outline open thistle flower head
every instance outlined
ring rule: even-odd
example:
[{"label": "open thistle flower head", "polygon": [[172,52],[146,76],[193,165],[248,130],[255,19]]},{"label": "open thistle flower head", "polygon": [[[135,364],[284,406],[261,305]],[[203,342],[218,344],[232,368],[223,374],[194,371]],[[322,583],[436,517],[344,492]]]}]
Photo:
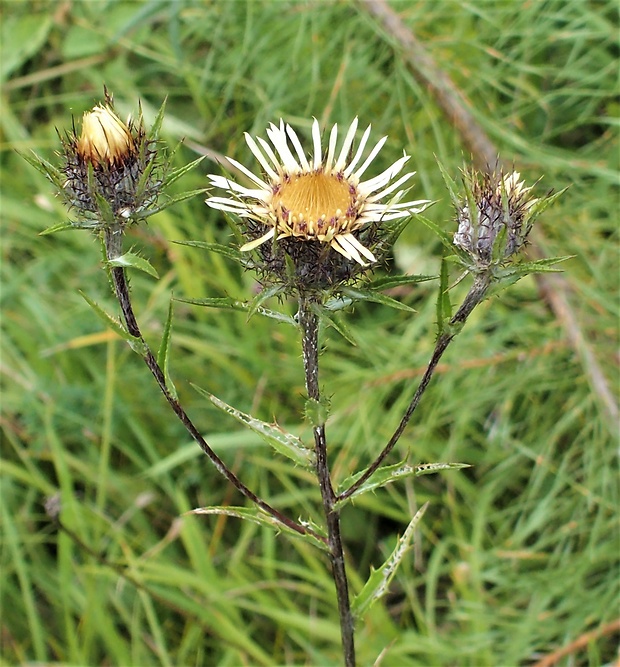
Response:
[{"label": "open thistle flower head", "polygon": [[115,112],[112,97],[106,92],[106,103],[97,105],[83,115],[81,131],[79,136],[75,128],[62,140],[65,178],[62,193],[67,204],[75,210],[84,225],[97,227],[103,224],[122,223],[139,217],[139,213],[156,200],[160,183],[153,175],[157,154],[152,141],[147,138],[141,118],[136,122],[130,120],[123,122]]},{"label": "open thistle flower head", "polygon": [[308,157],[296,132],[281,120],[279,125],[271,124],[266,131],[269,141],[245,133],[246,142],[262,168],[261,177],[230,157],[229,162],[252,182],[249,188],[221,175],[208,176],[212,185],[227,191],[227,197],[212,196],[205,202],[211,207],[236,214],[243,220],[249,242],[242,246],[242,252],[259,248],[265,272],[282,278],[289,259],[293,262],[296,287],[332,285],[349,279],[384,253],[389,229],[384,223],[410,216],[423,210],[430,203],[425,200],[402,202],[407,183],[416,172],[401,173],[409,157],[404,155],[376,177],[362,179],[388,137],[382,138],[364,158],[371,127],[365,130],[357,147],[353,149],[358,123],[357,117],[347,130],[342,144],[338,147],[338,126],[334,125],[329,135],[327,147],[323,147],[318,121],[314,120],[312,127],[312,154]]},{"label": "open thistle flower head", "polygon": [[534,207],[539,200],[528,195],[531,188],[525,186],[518,172],[514,171],[505,176],[501,170],[481,175],[474,170],[462,173],[466,194],[464,199],[457,207],[458,229],[454,236],[454,244],[467,252],[472,260],[475,268],[483,271],[492,265],[500,265],[520,251],[525,244],[533,222]]}]

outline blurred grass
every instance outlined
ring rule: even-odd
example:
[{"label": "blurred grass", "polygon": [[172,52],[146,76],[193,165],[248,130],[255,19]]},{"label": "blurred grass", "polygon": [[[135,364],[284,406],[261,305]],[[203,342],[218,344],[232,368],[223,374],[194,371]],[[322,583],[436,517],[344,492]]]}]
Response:
[{"label": "blurred grass", "polygon": [[[164,134],[172,146],[181,138],[251,163],[242,131],[264,134],[266,124],[282,116],[306,134],[314,115],[324,123],[373,122],[373,138],[391,135],[374,168],[382,169],[405,148],[418,172],[413,197],[438,199],[430,215],[450,228],[451,213],[433,155],[455,175],[463,159],[459,137],[395,52],[391,41],[357,5],[346,2],[37,2],[3,2],[2,29],[2,487],[2,654],[6,664],[231,665],[339,665],[339,635],[332,584],[321,555],[308,546],[234,519],[178,516],[192,507],[240,502],[169,415],[147,371],[127,348],[102,327],[76,290],[80,289],[115,313],[96,242],[85,233],[37,234],[66,216],[45,180],[14,152],[33,150],[52,160],[62,131],[101,98],[105,82],[125,115],[141,100],[148,119],[168,96]],[[380,564],[420,503],[431,500],[417,545],[393,584],[392,592],[358,629],[360,664],[371,664],[383,650],[382,665],[526,665],[613,620],[618,611],[617,424],[610,424],[562,330],[528,278],[481,307],[450,351],[398,450],[415,461],[465,461],[473,468],[396,486],[362,498],[342,514],[353,588],[359,590],[371,566]],[[612,1],[478,2],[423,0],[394,6],[472,103],[477,119],[529,182],[545,175],[538,189],[572,187],[540,220],[548,255],[575,255],[564,267],[583,329],[614,389],[618,388],[618,159],[617,8]],[[273,456],[259,440],[226,421],[188,385],[192,380],[238,408],[302,433],[303,373],[295,333],[266,319],[176,304],[171,368],[183,402],[211,443],[248,485],[293,517],[318,517],[319,497],[309,476]],[[346,319],[359,345],[352,347],[332,331],[326,332],[322,382],[333,403],[329,431],[336,482],[362,466],[386,443],[433,348],[435,285],[425,283],[397,295],[419,311],[415,316],[373,305],[358,306]],[[231,242],[223,218],[196,199],[170,209],[131,234],[131,242],[156,265],[162,279],[131,276],[136,309],[153,344],[160,337],[170,295],[251,297],[253,279],[222,258],[172,243],[179,238]],[[399,242],[391,270],[431,274],[438,266],[440,250],[424,229],[412,224]],[[617,638],[607,634],[558,665],[611,665]],[[63,520],[75,539],[57,529],[45,514],[44,501],[59,493]],[[205,163],[178,188],[204,187]],[[179,164],[196,156],[187,146],[178,155]]]}]

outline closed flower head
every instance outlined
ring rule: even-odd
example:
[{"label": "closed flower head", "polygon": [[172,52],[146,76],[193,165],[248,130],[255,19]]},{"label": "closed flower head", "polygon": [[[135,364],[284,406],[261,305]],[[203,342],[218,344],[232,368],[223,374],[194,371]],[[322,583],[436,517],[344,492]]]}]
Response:
[{"label": "closed flower head", "polygon": [[154,176],[154,163],[158,157],[152,142],[147,137],[141,120],[123,122],[114,110],[112,97],[106,92],[106,103],[97,105],[83,115],[81,131],[79,135],[74,128],[63,140],[66,180],[63,187],[63,195],[67,202],[76,212],[83,226],[99,227],[103,224],[121,224],[131,219],[138,220],[140,216],[157,198],[160,183]]},{"label": "closed flower head", "polygon": [[109,106],[100,104],[84,114],[82,124],[82,132],[77,142],[76,149],[81,158],[86,162],[91,162],[94,166],[113,165],[120,165],[125,161],[130,159],[136,154],[136,142],[127,125],[123,123]]},{"label": "closed flower head", "polygon": [[518,252],[525,244],[533,222],[532,209],[539,200],[529,196],[530,187],[526,187],[516,171],[505,176],[501,171],[481,175],[473,171],[463,173],[466,196],[461,204],[457,208],[458,229],[454,236],[454,244],[467,252],[478,268],[483,270],[491,265],[499,265]]},{"label": "closed flower head", "polygon": [[404,155],[377,176],[364,180],[364,175],[388,138],[382,138],[364,159],[364,153],[370,134],[370,125],[364,132],[357,147],[353,148],[358,125],[356,118],[348,129],[342,143],[338,148],[338,128],[335,124],[330,133],[327,148],[323,148],[319,122],[315,119],[312,126],[312,154],[307,155],[296,132],[281,120],[279,125],[271,124],[266,131],[269,141],[245,134],[246,142],[262,169],[262,176],[257,175],[235,160],[229,158],[230,163],[251,181],[249,188],[223,176],[209,175],[211,184],[228,192],[226,197],[210,197],[206,203],[213,208],[235,213],[246,222],[246,232],[251,240],[241,247],[242,252],[261,247],[263,259],[270,262],[276,261],[283,251],[294,260],[298,275],[310,273],[312,263],[316,272],[325,269],[325,279],[331,283],[355,271],[351,264],[363,267],[377,260],[374,251],[382,238],[377,229],[383,222],[408,217],[424,209],[429,204],[426,200],[402,202],[407,181],[416,173],[411,171],[400,175],[409,157]]}]

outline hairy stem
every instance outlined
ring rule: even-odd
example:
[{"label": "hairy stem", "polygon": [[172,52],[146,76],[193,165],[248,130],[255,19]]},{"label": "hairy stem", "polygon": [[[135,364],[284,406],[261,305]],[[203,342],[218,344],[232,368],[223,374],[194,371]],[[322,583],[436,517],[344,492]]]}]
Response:
[{"label": "hairy stem", "polygon": [[424,393],[427,388],[439,362],[445,351],[475,307],[482,301],[490,283],[490,275],[480,275],[475,278],[474,283],[457,312],[450,321],[448,330],[439,335],[430,361],[409,405],[398,426],[385,447],[360,478],[346,490],[337,496],[338,501],[344,500],[356,492],[374,473],[396,445],[417,407]]},{"label": "hairy stem", "polygon": [[[328,544],[333,577],[336,589],[345,667],[355,667],[354,622],[350,606],[348,584],[340,526],[340,512],[334,507],[337,498],[331,483],[325,432],[325,425],[322,420],[313,426],[315,445],[317,478],[318,478],[328,533]],[[319,369],[318,338],[318,317],[312,309],[312,301],[300,296],[299,305],[299,321],[302,331],[302,346],[306,388],[309,400],[320,404]]]},{"label": "hairy stem", "polygon": [[[309,534],[325,543],[325,538],[314,531],[297,523],[274,508],[260,498],[241,482],[212,449],[200,433],[176,398],[172,395],[167,385],[165,375],[147,344],[141,332],[132,306],[129,289],[124,268],[112,266],[110,272],[116,297],[120,305],[127,329],[130,334],[140,339],[144,347],[143,359],[151,372],[168,403],[177,417],[215,467],[236,489],[260,508],[279,522],[298,533],[303,535]],[[114,259],[121,255],[122,241],[122,228],[106,228],[104,234],[104,241],[107,260]]]}]

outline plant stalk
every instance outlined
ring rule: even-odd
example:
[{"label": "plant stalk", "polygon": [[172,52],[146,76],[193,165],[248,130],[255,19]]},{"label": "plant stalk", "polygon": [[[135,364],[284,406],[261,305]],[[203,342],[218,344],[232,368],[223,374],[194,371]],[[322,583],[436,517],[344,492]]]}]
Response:
[{"label": "plant stalk", "polygon": [[[279,522],[303,536],[308,534],[325,543],[325,537],[291,519],[261,499],[245,485],[239,479],[226,465],[211,448],[195,426],[181,405],[168,389],[165,375],[143,337],[132,306],[128,284],[124,268],[112,266],[110,272],[116,297],[120,305],[128,332],[133,336],[140,339],[146,351],[143,355],[143,359],[151,372],[168,403],[177,417],[215,467],[238,491]],[[105,251],[108,261],[120,257],[122,250],[122,227],[105,227],[104,236]]]},{"label": "plant stalk", "polygon": [[356,492],[374,473],[396,445],[417,407],[429,384],[439,362],[449,345],[458,333],[461,327],[474,309],[484,298],[491,280],[490,274],[481,274],[476,276],[472,286],[455,315],[451,318],[447,330],[439,335],[430,361],[409,405],[398,426],[382,451],[356,482],[337,496],[337,501],[343,501]]},{"label": "plant stalk", "polygon": [[[335,585],[338,605],[344,661],[345,667],[355,667],[354,620],[351,611],[345,562],[340,527],[340,512],[335,506],[337,497],[332,486],[330,475],[324,422],[313,425],[316,459],[316,470],[322,499],[328,534],[328,544],[333,577]],[[302,296],[299,300],[299,321],[302,332],[302,346],[306,388],[310,400],[320,405],[318,337],[318,317],[312,309],[312,301]]]}]

